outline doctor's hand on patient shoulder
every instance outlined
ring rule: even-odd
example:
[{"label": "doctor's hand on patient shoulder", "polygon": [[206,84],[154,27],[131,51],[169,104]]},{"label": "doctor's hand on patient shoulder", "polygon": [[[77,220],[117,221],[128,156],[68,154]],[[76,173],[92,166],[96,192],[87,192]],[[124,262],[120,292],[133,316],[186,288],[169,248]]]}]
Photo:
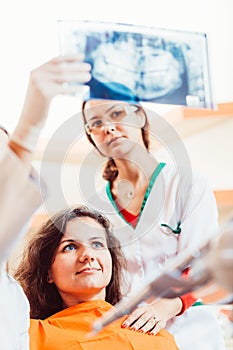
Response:
[{"label": "doctor's hand on patient shoulder", "polygon": [[62,95],[75,93],[78,88],[78,85],[66,83],[87,83],[92,78],[90,73],[91,67],[89,63],[83,62],[84,58],[83,54],[75,54],[77,55],[61,56],[55,57],[37,68],[31,71],[29,79],[28,87],[23,107],[18,123],[10,139],[9,147],[13,148],[18,146],[20,147],[29,153],[33,153],[36,146],[37,140],[41,130],[45,124],[51,100],[57,95],[62,94]]},{"label": "doctor's hand on patient shoulder", "polygon": [[122,324],[122,328],[129,328],[132,330],[137,331],[143,333],[147,333],[152,335],[156,335],[159,331],[165,328],[168,320],[179,314],[182,308],[182,302],[180,298],[176,298],[172,299],[161,299],[150,304],[146,304],[137,308],[124,320]]}]

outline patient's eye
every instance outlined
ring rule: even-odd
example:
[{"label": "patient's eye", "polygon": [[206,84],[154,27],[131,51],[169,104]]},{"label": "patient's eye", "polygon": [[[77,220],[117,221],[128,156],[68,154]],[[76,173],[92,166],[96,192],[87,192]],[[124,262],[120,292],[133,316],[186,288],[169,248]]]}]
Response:
[{"label": "patient's eye", "polygon": [[70,251],[78,249],[77,248],[76,244],[72,243],[68,244],[67,245],[63,247],[62,251],[66,252],[64,251]]},{"label": "patient's eye", "polygon": [[92,247],[97,249],[101,249],[106,247],[106,243],[105,245],[104,242],[98,241],[93,241],[92,243]]}]

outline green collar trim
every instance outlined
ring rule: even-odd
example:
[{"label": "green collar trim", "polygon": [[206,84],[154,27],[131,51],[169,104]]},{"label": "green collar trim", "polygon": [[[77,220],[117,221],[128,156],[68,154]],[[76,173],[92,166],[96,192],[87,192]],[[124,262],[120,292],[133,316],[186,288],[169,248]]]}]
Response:
[{"label": "green collar trim", "polygon": [[145,206],[147,200],[155,182],[162,169],[163,169],[166,164],[164,163],[159,163],[159,164],[156,168],[152,175],[150,180],[145,194],[143,200],[139,215],[138,222],[140,218],[143,210]]},{"label": "green collar trim", "polygon": [[[149,182],[146,192],[144,196],[138,219],[137,223],[138,222],[139,222],[141,216],[147,200],[155,182],[162,169],[163,169],[166,164],[167,163],[159,163],[159,164],[154,171]],[[126,221],[124,217],[121,213],[114,200],[112,196],[111,190],[110,187],[110,181],[108,181],[106,187],[106,193],[111,203],[118,214],[128,225],[133,226],[128,222]]]},{"label": "green collar trim", "polygon": [[110,185],[110,181],[108,181],[106,187],[106,192],[109,199],[111,203],[116,211],[125,222],[131,226],[132,226],[131,224],[127,222],[117,206],[112,196]]}]

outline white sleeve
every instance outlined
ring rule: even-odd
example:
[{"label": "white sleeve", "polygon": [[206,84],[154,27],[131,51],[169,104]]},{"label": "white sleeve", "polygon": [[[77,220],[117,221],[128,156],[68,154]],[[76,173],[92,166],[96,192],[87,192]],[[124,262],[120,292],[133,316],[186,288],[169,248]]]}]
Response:
[{"label": "white sleeve", "polygon": [[16,155],[6,146],[1,152],[0,157],[0,186],[1,190],[0,199],[0,217],[1,223],[0,246],[0,263],[7,258],[6,254],[9,254],[19,236],[20,232],[31,216],[39,206],[41,202],[41,197],[39,187],[30,175],[29,171]]},{"label": "white sleeve", "polygon": [[203,244],[217,235],[219,231],[218,212],[216,201],[214,194],[206,178],[197,173],[193,174],[192,184],[189,195],[186,196],[187,200],[181,224],[180,249],[188,248],[195,249],[203,245]]},{"label": "white sleeve", "polygon": [[29,332],[28,334],[30,319],[30,310],[29,303],[25,294],[24,293],[22,288],[17,281],[16,281],[11,277],[2,269],[0,277],[0,288],[1,292],[0,305],[1,314],[0,321],[0,329],[1,349],[7,350],[14,349],[25,350],[29,349]]}]

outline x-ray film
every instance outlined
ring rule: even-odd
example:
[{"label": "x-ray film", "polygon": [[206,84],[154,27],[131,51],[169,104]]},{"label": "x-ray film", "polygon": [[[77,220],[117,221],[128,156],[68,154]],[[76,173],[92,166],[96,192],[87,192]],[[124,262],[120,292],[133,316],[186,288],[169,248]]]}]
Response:
[{"label": "x-ray film", "polygon": [[89,98],[122,100],[130,102],[149,102],[179,105],[201,108],[214,108],[210,75],[207,37],[205,33],[172,30],[128,24],[123,24],[92,21],[61,21],[57,22],[59,27],[60,54],[68,54],[81,52],[85,53],[85,61],[92,65],[92,77],[91,81],[82,86],[84,100]]}]

